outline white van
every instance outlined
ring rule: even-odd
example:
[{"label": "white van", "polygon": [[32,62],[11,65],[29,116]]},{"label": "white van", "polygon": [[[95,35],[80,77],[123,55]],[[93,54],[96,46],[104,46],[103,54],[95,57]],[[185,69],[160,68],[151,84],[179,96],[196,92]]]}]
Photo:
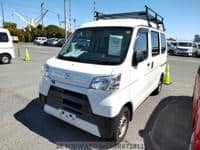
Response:
[{"label": "white van", "polygon": [[192,56],[196,55],[197,49],[198,49],[196,43],[195,43],[191,41],[178,41],[177,46],[177,47],[174,54],[176,55],[187,56]]},{"label": "white van", "polygon": [[[85,24],[76,30],[57,56],[48,60],[43,67],[43,76],[40,85],[40,101],[42,102],[44,111],[49,114],[96,136],[111,139],[116,142],[120,142],[126,134],[130,120],[132,120],[134,112],[143,101],[153,92],[157,95],[161,90],[163,77],[164,73],[165,65],[167,61],[166,38],[165,37],[163,19],[159,19],[145,12],[152,10],[146,7],[146,11],[140,12],[117,14],[107,15],[96,13],[96,21]],[[152,19],[146,20],[147,16]],[[154,16],[159,16],[156,12]]]},{"label": "white van", "polygon": [[15,58],[14,52],[14,48],[12,38],[9,31],[6,29],[0,28],[0,63],[6,64],[10,63],[11,59]]}]

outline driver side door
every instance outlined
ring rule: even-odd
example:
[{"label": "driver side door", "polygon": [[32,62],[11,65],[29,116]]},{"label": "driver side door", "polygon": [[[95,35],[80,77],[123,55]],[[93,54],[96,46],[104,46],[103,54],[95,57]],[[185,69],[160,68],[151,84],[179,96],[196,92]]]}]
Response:
[{"label": "driver side door", "polygon": [[[137,108],[144,100],[149,94],[148,88],[149,90],[148,79],[149,81],[148,75],[150,71],[149,66],[150,68],[149,55],[149,30],[144,28],[140,28],[138,31],[135,42],[133,51],[132,65],[130,71],[130,80],[131,84],[130,89],[130,94],[132,102],[133,102],[134,108]],[[139,62],[136,62],[137,56],[139,56]]]}]

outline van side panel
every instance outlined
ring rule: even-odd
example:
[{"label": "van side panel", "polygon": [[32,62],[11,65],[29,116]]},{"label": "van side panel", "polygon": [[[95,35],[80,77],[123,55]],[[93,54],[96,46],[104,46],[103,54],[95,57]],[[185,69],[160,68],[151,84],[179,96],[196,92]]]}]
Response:
[{"label": "van side panel", "polygon": [[14,48],[12,38],[8,30],[6,29],[0,29],[0,33],[6,33],[8,37],[8,42],[0,42],[0,54],[8,54],[12,57],[10,58],[15,58]]}]

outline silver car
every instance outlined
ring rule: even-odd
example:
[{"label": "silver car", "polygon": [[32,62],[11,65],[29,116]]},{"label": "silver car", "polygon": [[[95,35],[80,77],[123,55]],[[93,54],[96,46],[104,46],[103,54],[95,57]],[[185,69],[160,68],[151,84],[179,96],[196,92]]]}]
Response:
[{"label": "silver car", "polygon": [[188,56],[195,56],[197,52],[197,46],[194,42],[180,41],[179,41],[177,45],[177,48],[174,53],[175,55]]}]

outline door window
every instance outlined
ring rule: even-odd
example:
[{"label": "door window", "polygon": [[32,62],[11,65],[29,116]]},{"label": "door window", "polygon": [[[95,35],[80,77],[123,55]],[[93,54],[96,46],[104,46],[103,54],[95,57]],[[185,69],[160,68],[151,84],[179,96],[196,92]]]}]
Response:
[{"label": "door window", "polygon": [[159,33],[157,32],[152,31],[151,33],[151,37],[152,51],[152,56],[156,56],[160,54],[159,41]]},{"label": "door window", "polygon": [[148,56],[148,30],[144,29],[140,29],[138,33],[137,38],[135,44],[135,48],[134,46],[135,53],[142,55],[143,55],[144,61]]}]

